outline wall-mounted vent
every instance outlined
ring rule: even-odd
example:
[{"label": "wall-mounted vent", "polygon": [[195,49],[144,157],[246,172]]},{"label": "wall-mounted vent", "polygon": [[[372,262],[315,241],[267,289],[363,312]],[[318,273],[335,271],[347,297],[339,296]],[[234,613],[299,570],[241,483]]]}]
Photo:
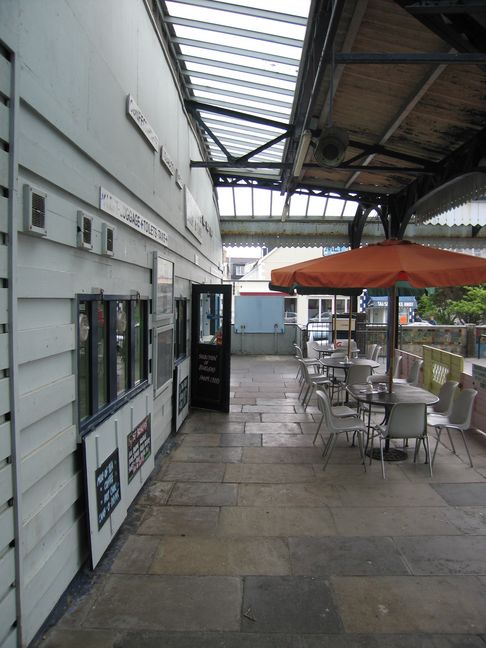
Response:
[{"label": "wall-mounted vent", "polygon": [[78,211],[77,236],[77,243],[78,247],[91,250],[93,247],[93,218],[82,211]]},{"label": "wall-mounted vent", "polygon": [[103,223],[102,228],[102,254],[109,256],[114,256],[114,248],[115,228]]},{"label": "wall-mounted vent", "polygon": [[47,236],[47,194],[36,189],[29,185],[25,184],[23,188],[24,208],[24,231],[39,236]]}]

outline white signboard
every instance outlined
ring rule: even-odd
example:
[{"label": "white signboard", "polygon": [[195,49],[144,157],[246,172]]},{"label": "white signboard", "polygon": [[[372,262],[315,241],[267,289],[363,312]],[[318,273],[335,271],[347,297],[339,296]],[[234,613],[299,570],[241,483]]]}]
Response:
[{"label": "white signboard", "polygon": [[176,173],[176,167],[165,146],[162,146],[160,150],[160,158],[163,165],[167,172],[172,176]]},{"label": "white signboard", "polygon": [[157,151],[159,147],[159,139],[155,132],[130,94],[127,97],[127,113],[133,120],[147,140],[153,148]]},{"label": "white signboard", "polygon": [[188,230],[200,241],[202,240],[202,233],[203,229],[202,220],[202,214],[194,198],[186,186],[185,189],[185,223]]},{"label": "white signboard", "polygon": [[140,233],[165,246],[168,246],[168,236],[163,230],[126,204],[118,198],[102,187],[100,187],[100,209],[116,218]]}]

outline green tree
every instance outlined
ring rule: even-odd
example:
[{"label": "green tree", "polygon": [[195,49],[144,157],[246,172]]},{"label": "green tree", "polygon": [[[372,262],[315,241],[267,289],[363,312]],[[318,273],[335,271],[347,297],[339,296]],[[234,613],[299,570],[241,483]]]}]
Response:
[{"label": "green tree", "polygon": [[419,315],[425,319],[432,315],[438,324],[452,324],[460,320],[466,323],[482,323],[486,321],[486,284],[478,286],[467,286],[447,288],[438,288],[421,297],[418,306]]}]

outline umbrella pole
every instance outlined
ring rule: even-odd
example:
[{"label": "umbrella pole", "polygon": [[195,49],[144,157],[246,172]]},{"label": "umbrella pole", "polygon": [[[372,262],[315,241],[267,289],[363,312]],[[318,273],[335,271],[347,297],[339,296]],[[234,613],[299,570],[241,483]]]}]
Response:
[{"label": "umbrella pole", "polygon": [[337,336],[336,332],[337,322],[337,312],[336,314],[337,298],[335,294],[333,299],[334,307],[334,311],[332,319],[333,323],[333,347],[336,347],[336,342]]},{"label": "umbrella pole", "polygon": [[349,303],[349,310],[348,331],[348,347],[347,354],[350,359],[351,357],[351,341],[352,321],[352,320],[351,297]]},{"label": "umbrella pole", "polygon": [[391,327],[389,338],[389,360],[388,364],[389,368],[388,387],[389,394],[393,392],[393,379],[395,359],[396,333],[396,318],[397,314],[396,303],[396,285],[394,284],[391,291],[391,303],[390,305],[391,309],[389,315],[389,323]]}]

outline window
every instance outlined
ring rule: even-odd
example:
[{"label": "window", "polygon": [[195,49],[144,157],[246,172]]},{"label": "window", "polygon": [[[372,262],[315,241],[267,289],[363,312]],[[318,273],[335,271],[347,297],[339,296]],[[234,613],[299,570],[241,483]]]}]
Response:
[{"label": "window", "polygon": [[175,326],[174,333],[175,337],[174,342],[174,359],[177,360],[186,357],[187,353],[187,299],[175,299]]},{"label": "window", "polygon": [[78,379],[80,428],[81,432],[98,424],[146,385],[148,378],[148,300],[122,296],[102,296],[100,294],[78,297]]}]

